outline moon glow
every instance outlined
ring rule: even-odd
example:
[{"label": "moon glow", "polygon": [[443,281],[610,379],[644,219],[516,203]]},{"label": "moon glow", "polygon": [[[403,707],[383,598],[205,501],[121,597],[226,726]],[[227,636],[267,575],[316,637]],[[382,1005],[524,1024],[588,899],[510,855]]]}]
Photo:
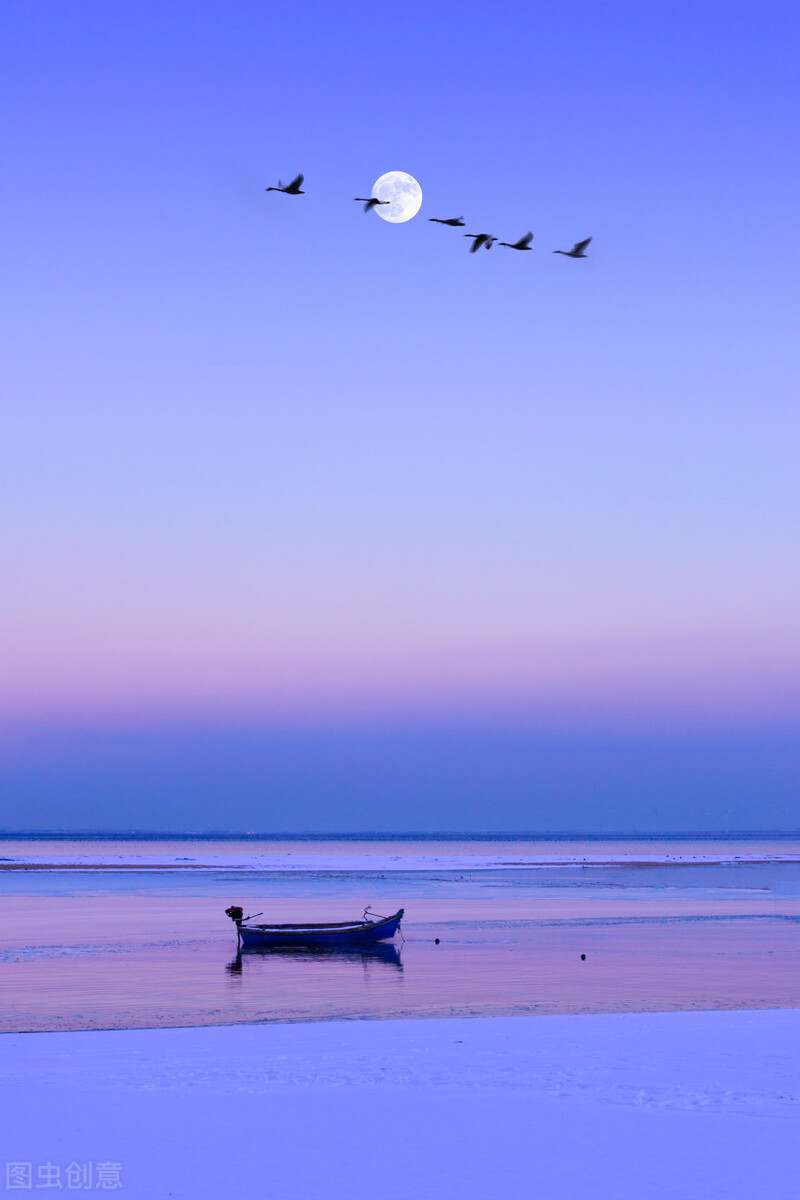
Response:
[{"label": "moon glow", "polygon": [[384,220],[394,223],[406,222],[415,216],[421,207],[422,199],[422,192],[419,184],[413,176],[404,172],[392,171],[384,174],[373,184],[372,195],[382,201],[389,201],[389,203],[376,206],[373,210]]}]

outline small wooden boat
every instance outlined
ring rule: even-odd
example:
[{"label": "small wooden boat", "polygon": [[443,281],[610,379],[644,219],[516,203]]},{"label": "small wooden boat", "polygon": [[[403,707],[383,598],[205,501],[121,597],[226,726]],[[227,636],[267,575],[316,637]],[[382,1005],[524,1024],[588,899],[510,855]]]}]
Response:
[{"label": "small wooden boat", "polygon": [[225,912],[236,925],[240,942],[244,946],[354,946],[391,940],[399,930],[404,914],[403,908],[391,916],[379,916],[366,909],[361,920],[353,922],[310,924],[249,924],[253,917],[244,917],[241,907],[231,906]]}]

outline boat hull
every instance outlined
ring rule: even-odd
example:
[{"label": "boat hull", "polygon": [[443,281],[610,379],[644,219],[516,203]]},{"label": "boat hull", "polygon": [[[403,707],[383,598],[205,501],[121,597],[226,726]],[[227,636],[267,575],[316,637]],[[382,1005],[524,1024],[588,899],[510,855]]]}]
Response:
[{"label": "boat hull", "polygon": [[393,938],[399,929],[403,914],[402,910],[392,916],[381,921],[353,923],[352,925],[295,927],[267,926],[239,926],[239,936],[243,946],[356,946],[387,941]]}]

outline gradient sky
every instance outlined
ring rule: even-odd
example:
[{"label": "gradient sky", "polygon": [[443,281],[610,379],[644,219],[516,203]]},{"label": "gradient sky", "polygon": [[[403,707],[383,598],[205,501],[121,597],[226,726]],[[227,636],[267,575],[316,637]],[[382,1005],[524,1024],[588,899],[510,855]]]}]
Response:
[{"label": "gradient sky", "polygon": [[[2,523],[0,827],[323,828],[797,828],[800,716],[800,432],[797,413],[798,8],[790,3],[429,4],[406,7],[336,3],[70,3],[12,0],[0,13],[0,55],[7,99],[2,125],[4,268],[1,333],[5,380],[0,452]],[[410,171],[423,186],[423,210],[408,225],[389,226],[351,201],[387,169]],[[533,254],[468,252],[463,237],[424,218],[463,214],[472,230],[512,240],[533,229]],[[306,196],[265,195],[265,185],[306,172]],[[591,234],[590,258],[574,262],[551,253]]]}]

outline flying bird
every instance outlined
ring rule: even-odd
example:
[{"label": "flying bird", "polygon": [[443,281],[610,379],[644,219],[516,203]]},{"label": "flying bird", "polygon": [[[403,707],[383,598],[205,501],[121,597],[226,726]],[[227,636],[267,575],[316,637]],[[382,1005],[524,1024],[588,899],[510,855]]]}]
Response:
[{"label": "flying bird", "polygon": [[268,187],[264,191],[277,191],[292,195],[306,194],[300,190],[305,177],[301,172],[289,184],[285,185],[279,180],[278,187]]},{"label": "flying bird", "polygon": [[446,219],[429,218],[429,221],[453,227],[463,227],[465,224],[463,217],[456,218]]},{"label": "flying bird", "polygon": [[491,248],[495,241],[497,240],[495,236],[483,233],[479,235],[463,235],[474,240],[470,248],[470,253],[475,253],[481,246],[485,246],[487,250]]},{"label": "flying bird", "polygon": [[375,197],[368,198],[370,199],[362,198],[354,198],[355,200],[364,204],[364,212],[366,213],[372,210],[375,206],[388,204],[392,202],[388,200],[381,200]]},{"label": "flying bird", "polygon": [[515,243],[510,243],[500,242],[499,244],[506,247],[521,251],[530,250],[531,248],[530,244],[534,236],[532,232],[528,232]]},{"label": "flying bird", "polygon": [[576,243],[570,251],[557,250],[552,252],[575,258],[584,258],[588,256],[583,252],[593,239],[590,237],[580,242]]}]

